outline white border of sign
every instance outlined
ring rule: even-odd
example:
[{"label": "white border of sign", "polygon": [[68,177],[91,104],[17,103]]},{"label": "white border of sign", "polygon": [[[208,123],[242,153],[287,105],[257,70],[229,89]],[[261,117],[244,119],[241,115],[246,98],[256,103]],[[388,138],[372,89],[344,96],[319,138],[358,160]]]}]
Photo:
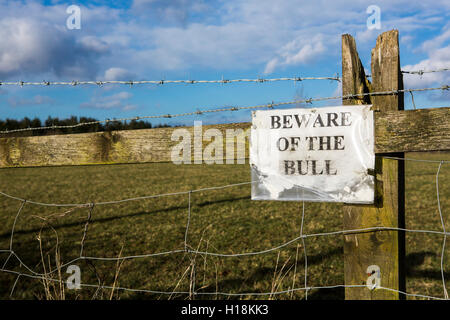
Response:
[{"label": "white border of sign", "polygon": [[373,203],[375,178],[373,175],[375,163],[373,112],[370,105],[359,105],[357,106],[347,106],[266,110],[260,110],[252,112],[252,123],[250,145],[250,161],[252,181],[252,200],[306,201],[358,203]]}]

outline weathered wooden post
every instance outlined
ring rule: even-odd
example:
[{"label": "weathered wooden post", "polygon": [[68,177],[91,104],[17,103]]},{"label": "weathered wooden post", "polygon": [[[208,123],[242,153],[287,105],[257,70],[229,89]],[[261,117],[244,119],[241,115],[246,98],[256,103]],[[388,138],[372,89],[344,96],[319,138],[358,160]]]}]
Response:
[{"label": "weathered wooden post", "polygon": [[[394,231],[375,231],[345,234],[344,243],[345,285],[365,285],[368,277],[368,267],[374,265],[379,267],[381,278],[381,287],[404,291],[405,287],[404,265],[405,255],[404,232]],[[372,52],[371,70],[372,74],[372,84],[367,79],[357,52],[354,38],[348,34],[342,35],[342,87],[343,95],[358,93],[388,91],[403,89],[403,84],[400,64],[398,34],[398,30],[391,30],[380,35]],[[376,193],[374,205],[353,205],[345,207],[344,218],[344,230],[358,229],[379,226],[399,228],[404,228],[404,161],[376,157],[375,175],[376,179]],[[377,112],[404,110],[403,92],[397,94],[367,96],[359,98],[346,99],[342,102],[346,105],[357,104],[373,104],[373,109]],[[346,287],[345,292],[346,299],[398,299],[403,298],[399,293],[380,289],[369,290],[365,287]],[[403,153],[389,154],[398,157],[403,157]]]}]

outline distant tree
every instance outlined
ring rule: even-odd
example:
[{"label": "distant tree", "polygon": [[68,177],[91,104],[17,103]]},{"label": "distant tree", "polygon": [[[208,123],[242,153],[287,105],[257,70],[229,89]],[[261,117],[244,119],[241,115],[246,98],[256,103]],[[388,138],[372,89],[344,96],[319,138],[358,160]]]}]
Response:
[{"label": "distant tree", "polygon": [[[132,130],[171,127],[173,125],[167,124],[162,124],[152,125],[152,123],[143,120],[119,121],[113,119],[99,124],[97,119],[89,117],[78,117],[73,115],[68,118],[64,119],[48,116],[43,124],[39,118],[29,119],[31,118],[26,117],[21,120],[8,119],[2,120],[0,118],[0,131],[8,131],[20,129],[47,127],[70,126],[67,128],[59,128],[44,130],[33,130],[1,135],[0,136],[17,136],[46,135],[93,132],[124,130]],[[93,123],[88,125],[75,126],[82,123]]]}]

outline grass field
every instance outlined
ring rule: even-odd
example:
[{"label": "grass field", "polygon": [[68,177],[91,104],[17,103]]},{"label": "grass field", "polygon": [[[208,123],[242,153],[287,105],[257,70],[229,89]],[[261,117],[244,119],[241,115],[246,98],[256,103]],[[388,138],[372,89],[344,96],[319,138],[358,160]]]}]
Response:
[{"label": "grass field", "polygon": [[[300,240],[281,249],[260,255],[240,257],[215,257],[180,253],[127,260],[120,264],[115,261],[98,261],[82,260],[75,263],[80,267],[82,283],[98,285],[162,291],[191,291],[194,285],[197,292],[273,292],[304,286],[304,249]],[[250,181],[249,165],[176,165],[168,163],[156,164],[0,169],[0,191],[30,200],[52,203],[84,203],[114,200],[154,194],[167,193]],[[237,253],[264,250],[287,242],[300,234],[302,202],[251,201],[249,184],[225,189],[193,193],[188,241],[190,247],[208,252]],[[84,246],[84,256],[117,257],[183,249],[188,208],[188,195],[176,195],[159,198],[94,207]],[[24,264],[39,272],[56,267],[58,262],[66,263],[78,256],[88,213],[88,208],[51,208],[26,204],[17,221],[12,248],[22,259]],[[443,297],[440,263],[443,236],[438,235],[407,233],[406,238],[407,292]],[[437,204],[435,178],[439,164],[406,161],[406,227],[412,229],[442,230]],[[43,299],[56,297],[70,299],[185,299],[186,295],[166,295],[84,287],[80,290],[65,290],[63,297],[60,286],[46,287],[43,281],[0,272],[0,299]],[[308,258],[308,286],[324,286],[344,283],[343,264],[343,239],[341,235],[307,238],[305,242]],[[317,233],[342,230],[342,205],[318,203],[306,203],[304,233]],[[13,223],[21,202],[0,196],[0,249],[8,249]],[[442,213],[449,229],[450,164],[443,164],[440,175],[440,193]],[[344,299],[344,289],[315,289],[308,293],[308,299]],[[303,290],[275,296],[246,296],[242,298],[304,299]],[[450,160],[450,153],[416,154],[406,156],[417,159]],[[27,272],[14,257],[6,263],[5,269]],[[69,276],[64,269],[52,276],[65,280]],[[195,298],[230,299],[234,297],[210,295]],[[9,253],[0,253],[0,268],[8,258]],[[450,253],[448,248],[443,266],[449,266]]]}]

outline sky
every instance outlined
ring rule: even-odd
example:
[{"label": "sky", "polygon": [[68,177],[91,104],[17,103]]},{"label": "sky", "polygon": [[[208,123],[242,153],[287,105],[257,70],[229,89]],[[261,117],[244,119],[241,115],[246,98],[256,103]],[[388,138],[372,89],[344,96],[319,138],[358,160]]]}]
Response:
[{"label": "sky", "polygon": [[[379,34],[390,29],[399,29],[401,66],[403,70],[450,68],[450,0],[435,0],[431,6],[429,1],[404,0],[374,1],[224,0],[199,0],[55,1],[14,1],[0,0],[0,81],[167,80],[211,80],[249,78],[312,77],[335,76],[341,73],[341,35],[347,33],[355,37],[359,54],[365,68],[370,74],[370,53]],[[312,81],[232,84],[195,84],[68,86],[0,86],[0,119],[40,118],[44,120],[49,116],[63,118],[73,115],[93,117],[100,120],[188,112],[225,106],[248,106],[310,98],[341,95],[341,88],[338,82],[330,80],[310,80]],[[153,120],[153,124],[164,123],[192,125],[194,120],[202,120],[206,123],[251,121],[249,111],[229,112],[180,118]],[[404,88],[436,87],[450,83],[450,71],[431,74],[404,76]],[[450,93],[442,91],[414,93],[415,104],[418,108],[450,106]],[[366,11],[371,4],[380,7],[380,29],[368,28],[367,21],[371,14]],[[80,29],[68,28],[67,21],[72,14],[66,10],[73,4],[80,8]],[[340,105],[341,100],[314,103],[310,106]],[[412,109],[411,97],[405,94],[405,109]]]}]

